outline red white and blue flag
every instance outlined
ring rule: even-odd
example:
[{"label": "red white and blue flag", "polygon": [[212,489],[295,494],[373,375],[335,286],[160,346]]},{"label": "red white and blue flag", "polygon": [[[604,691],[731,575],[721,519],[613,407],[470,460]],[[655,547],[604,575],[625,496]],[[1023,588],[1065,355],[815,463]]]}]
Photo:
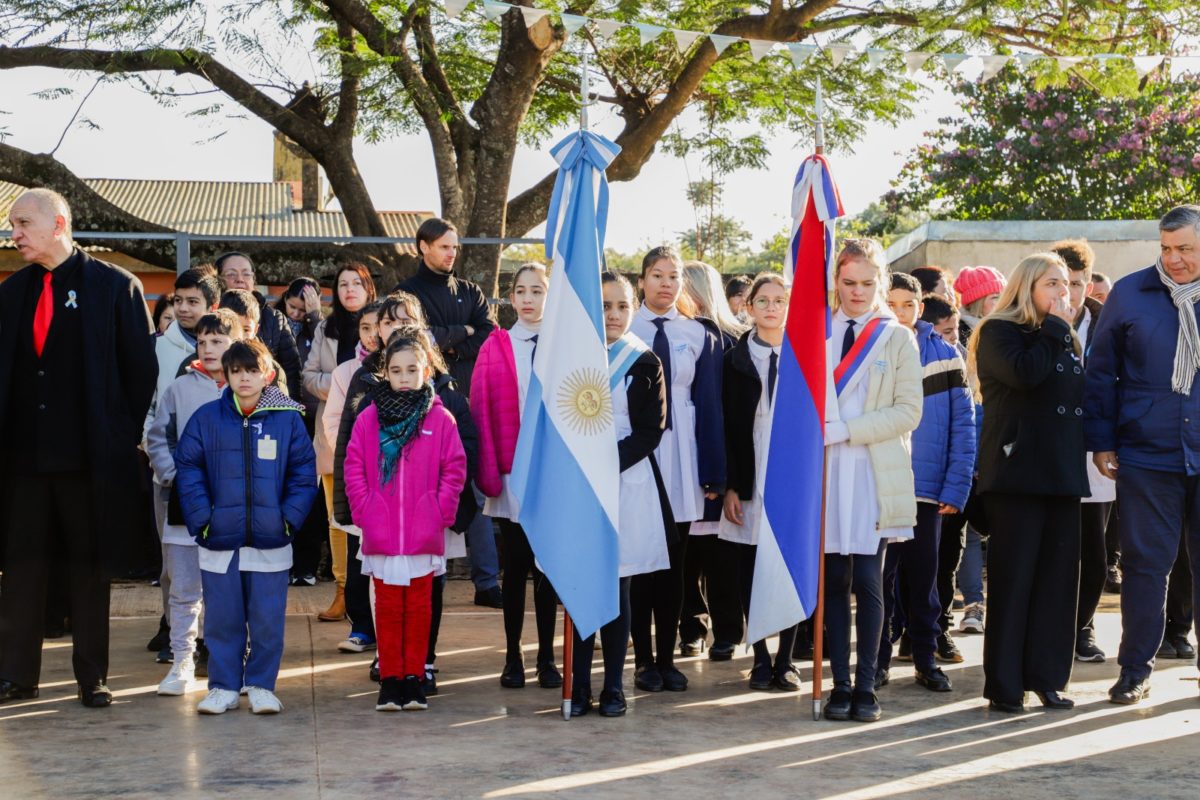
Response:
[{"label": "red white and blue flag", "polygon": [[817,154],[804,161],[797,175],[792,195],[792,236],[783,274],[791,289],[772,414],[759,525],[757,554],[746,639],[754,643],[813,615],[817,602],[826,409],[831,393],[827,347],[831,323],[830,293],[833,287],[835,222],[844,212],[825,157]]}]

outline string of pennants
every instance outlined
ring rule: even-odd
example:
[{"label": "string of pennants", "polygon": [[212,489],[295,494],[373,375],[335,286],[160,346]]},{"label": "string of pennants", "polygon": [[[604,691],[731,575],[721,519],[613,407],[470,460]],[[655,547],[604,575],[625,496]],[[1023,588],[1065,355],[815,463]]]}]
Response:
[{"label": "string of pennants", "polygon": [[[482,0],[482,14],[493,23],[514,8],[519,10],[528,29],[552,14],[570,37],[586,26],[598,37],[608,41],[624,28],[637,31],[641,44],[646,45],[669,33],[680,53],[686,53],[697,42],[707,38],[713,44],[718,56],[735,43],[746,42],[751,60],[757,62],[779,50],[785,51],[798,68],[820,52],[824,51],[835,69],[848,60],[866,56],[868,68],[877,69],[894,56],[899,56],[909,76],[914,76],[931,61],[941,61],[949,74],[954,74],[971,62],[981,63],[980,81],[992,80],[1008,63],[1016,61],[1023,70],[1038,61],[1055,61],[1060,69],[1068,69],[1088,60],[1104,65],[1110,61],[1131,61],[1139,77],[1143,77],[1164,63],[1165,55],[1143,55],[1133,56],[1105,53],[1088,56],[1050,56],[1039,53],[994,54],[938,53],[869,47],[861,48],[842,43],[822,45],[797,42],[780,42],[677,29],[641,22],[626,23],[614,20],[572,14],[529,6],[515,5],[499,0]],[[445,12],[450,19],[459,19],[473,0],[443,0]]]}]

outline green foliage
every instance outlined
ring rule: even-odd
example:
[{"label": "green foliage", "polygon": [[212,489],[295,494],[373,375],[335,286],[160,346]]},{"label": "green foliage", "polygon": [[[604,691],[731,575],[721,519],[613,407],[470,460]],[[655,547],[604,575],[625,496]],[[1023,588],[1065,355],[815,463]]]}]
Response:
[{"label": "green foliage", "polygon": [[927,213],[903,207],[893,207],[890,203],[875,201],[858,214],[839,221],[837,227],[839,238],[855,238],[864,237],[879,240],[884,247],[915,229],[930,218]]},{"label": "green foliage", "polygon": [[913,151],[887,201],[891,212],[906,207],[928,210],[938,217],[952,219],[1157,219],[1169,206],[1195,201],[1200,191],[1200,80],[1194,76],[1149,81],[1133,96],[1114,95],[1081,77],[1027,76],[1008,68],[989,84],[960,83],[954,91],[963,101],[964,117],[940,120],[942,128],[928,133],[926,142]]}]

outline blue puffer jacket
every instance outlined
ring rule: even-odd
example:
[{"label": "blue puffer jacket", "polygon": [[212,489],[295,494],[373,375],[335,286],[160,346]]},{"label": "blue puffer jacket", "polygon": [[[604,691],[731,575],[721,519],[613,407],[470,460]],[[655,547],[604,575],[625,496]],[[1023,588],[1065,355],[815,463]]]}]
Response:
[{"label": "blue puffer jacket", "polygon": [[923,385],[924,393],[923,411],[920,423],[912,435],[912,457],[917,497],[937,501],[961,510],[965,507],[971,486],[976,454],[975,408],[966,384],[964,363],[957,349],[945,342],[926,321],[917,321],[916,337],[924,373]]},{"label": "blue puffer jacket", "polygon": [[199,545],[214,550],[233,550],[244,546],[265,549],[284,547],[292,542],[292,532],[302,525],[317,494],[315,451],[303,424],[303,407],[274,387],[268,387],[254,411],[244,416],[231,390],[227,386],[220,398],[199,408],[189,420],[176,448],[176,484],[187,529]]}]

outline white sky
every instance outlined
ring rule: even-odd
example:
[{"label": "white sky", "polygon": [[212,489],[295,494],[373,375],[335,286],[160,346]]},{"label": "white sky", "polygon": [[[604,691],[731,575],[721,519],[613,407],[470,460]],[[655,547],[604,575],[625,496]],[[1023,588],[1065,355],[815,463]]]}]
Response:
[{"label": "white sky", "polygon": [[[55,155],[81,178],[139,178],[270,181],[272,142],[270,126],[256,118],[199,120],[186,118],[181,110],[164,109],[149,97],[121,84],[104,84],[94,92],[81,114],[102,128],[94,131],[76,123]],[[634,181],[612,184],[608,246],[629,252],[649,244],[675,240],[679,232],[694,226],[694,215],[685,195],[686,182],[700,177],[700,159],[682,160],[657,152]],[[7,143],[36,153],[52,150],[94,78],[41,69],[0,71],[0,116],[0,128],[7,128]],[[938,118],[954,113],[954,102],[946,89],[938,88],[920,106],[918,116],[896,128],[879,125],[869,130],[852,155],[838,153],[832,159],[847,213],[856,213],[888,190],[908,150],[920,142],[922,132],[936,127]],[[766,170],[738,172],[726,178],[725,213],[741,220],[753,234],[753,247],[782,228],[786,222],[792,181],[799,162],[810,150],[811,144],[784,135],[770,140],[771,156]],[[380,210],[438,210],[438,197],[427,139],[416,135],[377,145],[357,142],[356,155],[374,201]],[[516,194],[554,168],[547,143],[539,150],[520,149],[515,162],[511,193]],[[36,91],[66,85],[80,88],[76,96],[50,101],[34,98]],[[594,114],[593,129],[614,136],[618,129],[615,118],[602,111]],[[204,141],[222,131],[226,134],[214,141]]]}]

